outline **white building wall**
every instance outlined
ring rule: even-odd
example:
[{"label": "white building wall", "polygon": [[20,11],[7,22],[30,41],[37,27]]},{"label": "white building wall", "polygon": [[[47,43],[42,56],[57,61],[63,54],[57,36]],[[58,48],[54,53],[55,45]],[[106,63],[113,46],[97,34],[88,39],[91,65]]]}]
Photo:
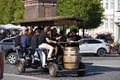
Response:
[{"label": "white building wall", "polygon": [[116,23],[120,22],[120,12],[119,14],[118,10],[120,7],[120,0],[113,0],[115,1],[114,4],[114,20],[115,26],[114,24],[115,29],[114,36],[115,34],[115,39],[119,41],[120,39],[120,33],[119,35],[120,31],[120,28]]},{"label": "white building wall", "polygon": [[101,0],[101,3],[104,9],[105,9],[104,13],[105,19],[104,19],[102,24],[101,25],[101,26],[96,29],[94,29],[94,33],[98,34],[103,33],[110,33],[114,36],[114,40],[116,41],[120,40],[120,26],[119,28],[117,24],[116,26],[116,22],[120,22],[120,12],[118,12],[118,7],[120,11],[120,0]]}]

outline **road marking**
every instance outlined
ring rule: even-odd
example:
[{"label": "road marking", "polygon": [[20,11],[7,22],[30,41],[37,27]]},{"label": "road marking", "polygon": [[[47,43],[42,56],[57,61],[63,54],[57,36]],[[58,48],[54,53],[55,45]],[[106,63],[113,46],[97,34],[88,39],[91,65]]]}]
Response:
[{"label": "road marking", "polygon": [[10,74],[6,74],[6,73],[3,75],[8,76],[19,77],[31,79],[38,80],[50,80],[48,79],[40,78],[28,76],[20,75]]}]

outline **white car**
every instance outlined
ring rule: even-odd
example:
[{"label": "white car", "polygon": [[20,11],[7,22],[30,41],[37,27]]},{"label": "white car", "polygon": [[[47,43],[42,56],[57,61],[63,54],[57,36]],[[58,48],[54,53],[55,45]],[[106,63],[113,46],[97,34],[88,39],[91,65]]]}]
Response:
[{"label": "white car", "polygon": [[84,38],[86,39],[82,39],[79,45],[79,53],[93,53],[98,55],[99,56],[105,56],[106,53],[109,53],[109,47],[108,43],[107,43],[100,39],[88,38]]}]

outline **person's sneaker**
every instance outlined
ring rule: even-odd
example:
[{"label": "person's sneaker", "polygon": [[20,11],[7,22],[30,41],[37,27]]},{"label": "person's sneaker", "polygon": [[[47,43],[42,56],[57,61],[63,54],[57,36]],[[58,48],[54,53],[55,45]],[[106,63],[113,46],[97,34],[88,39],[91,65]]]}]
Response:
[{"label": "person's sneaker", "polygon": [[44,68],[46,67],[46,64],[41,66]]},{"label": "person's sneaker", "polygon": [[40,61],[40,59],[36,57],[35,56],[35,60]]},{"label": "person's sneaker", "polygon": [[53,60],[53,58],[47,58],[47,60]]},{"label": "person's sneaker", "polygon": [[31,58],[27,56],[26,59],[30,59]]},{"label": "person's sneaker", "polygon": [[43,68],[45,68],[45,65],[42,65]]}]

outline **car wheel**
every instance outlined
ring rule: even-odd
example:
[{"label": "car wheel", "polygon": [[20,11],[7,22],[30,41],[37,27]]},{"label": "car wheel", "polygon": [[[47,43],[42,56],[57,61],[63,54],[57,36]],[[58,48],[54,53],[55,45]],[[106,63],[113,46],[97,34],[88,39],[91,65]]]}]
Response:
[{"label": "car wheel", "polygon": [[97,51],[97,55],[101,57],[105,56],[106,52],[106,50],[102,48]]},{"label": "car wheel", "polygon": [[15,53],[10,53],[7,57],[8,62],[11,64],[16,64],[17,60],[16,55]]}]

